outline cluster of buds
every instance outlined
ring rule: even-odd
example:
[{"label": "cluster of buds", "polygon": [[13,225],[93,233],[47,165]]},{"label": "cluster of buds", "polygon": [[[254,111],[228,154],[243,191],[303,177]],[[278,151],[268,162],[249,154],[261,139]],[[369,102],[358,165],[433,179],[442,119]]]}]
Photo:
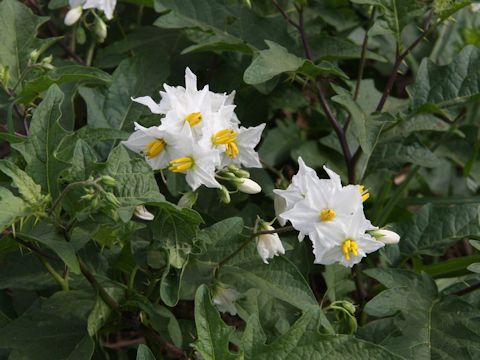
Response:
[{"label": "cluster of buds", "polygon": [[[235,189],[235,191],[239,191],[248,194],[257,194],[262,190],[259,184],[254,181],[250,179],[250,174],[249,172],[234,165],[230,165],[225,168],[217,173],[217,178],[225,181],[231,184]],[[226,186],[222,184],[222,188],[218,189],[218,194],[221,201],[226,204],[230,203],[230,192]]]},{"label": "cluster of buds", "polygon": [[108,210],[113,218],[117,218],[116,209],[120,206],[120,202],[113,192],[105,190],[103,186],[108,187],[112,187],[116,185],[116,181],[112,176],[104,175],[96,179],[89,178],[84,189],[85,193],[81,198],[82,200],[90,202],[90,208],[94,210],[101,210],[103,209]]}]

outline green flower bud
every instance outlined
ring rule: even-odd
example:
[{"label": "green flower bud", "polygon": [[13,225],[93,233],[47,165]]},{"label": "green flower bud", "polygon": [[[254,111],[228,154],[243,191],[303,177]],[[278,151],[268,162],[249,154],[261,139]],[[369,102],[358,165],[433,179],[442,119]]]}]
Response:
[{"label": "green flower bud", "polygon": [[87,36],[86,35],[85,29],[81,26],[78,26],[76,32],[75,31],[76,42],[79,44],[85,44]]},{"label": "green flower bud", "polygon": [[108,192],[106,193],[105,194],[105,199],[110,203],[115,206],[119,206],[120,204],[120,202],[113,193]]},{"label": "green flower bud", "polygon": [[198,198],[198,193],[196,192],[188,192],[184,194],[183,195],[179,200],[177,205],[182,208],[192,208],[193,206],[196,202]]},{"label": "green flower bud", "polygon": [[108,186],[115,186],[116,184],[116,180],[112,177],[107,175],[103,175],[100,179],[101,182]]},{"label": "green flower bud", "polygon": [[228,166],[228,170],[233,173],[236,177],[241,178],[248,178],[250,177],[250,173],[247,171],[239,168],[233,165],[229,165],[231,166]]},{"label": "green flower bud", "polygon": [[221,202],[226,203],[224,204],[229,204],[231,200],[229,191],[228,190],[225,186],[221,185],[223,186],[219,189],[217,189],[217,193]]},{"label": "green flower bud", "polygon": [[96,38],[99,43],[103,43],[107,36],[107,27],[105,23],[101,18],[97,16],[94,25],[94,33]]}]

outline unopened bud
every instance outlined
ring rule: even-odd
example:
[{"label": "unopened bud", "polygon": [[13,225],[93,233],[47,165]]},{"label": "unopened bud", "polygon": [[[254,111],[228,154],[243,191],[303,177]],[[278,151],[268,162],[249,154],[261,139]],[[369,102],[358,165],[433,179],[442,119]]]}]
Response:
[{"label": "unopened bud", "polygon": [[247,171],[239,168],[233,165],[229,165],[231,166],[228,166],[228,170],[233,173],[236,177],[243,178],[250,178],[250,173]]},{"label": "unopened bud", "polygon": [[134,211],[134,215],[142,220],[151,221],[154,219],[154,215],[147,210],[144,205],[139,205],[138,207],[137,205]]},{"label": "unopened bud", "polygon": [[88,193],[80,197],[80,199],[89,201],[93,199],[94,198],[94,194],[92,194]]},{"label": "unopened bud", "polygon": [[392,244],[396,244],[400,241],[400,236],[396,233],[392,231],[384,229],[380,229],[378,230],[371,231],[368,233],[372,236],[376,238],[375,239],[382,242],[387,245]]},{"label": "unopened bud", "polygon": [[81,16],[83,11],[82,6],[76,6],[78,7],[71,8],[67,13],[64,20],[65,25],[70,26],[77,22]]},{"label": "unopened bud", "polygon": [[243,182],[237,185],[238,190],[245,193],[250,194],[254,194],[258,193],[262,190],[259,184],[254,181],[250,179],[243,179]]},{"label": "unopened bud", "polygon": [[75,34],[76,42],[79,44],[85,44],[86,40],[86,34],[85,30],[82,26],[78,26],[76,31]]},{"label": "unopened bud", "polygon": [[198,197],[198,193],[196,192],[188,192],[184,194],[183,195],[178,202],[178,204],[177,205],[182,208],[192,208],[193,206],[196,202]]},{"label": "unopened bud", "polygon": [[7,87],[10,79],[9,70],[8,66],[5,66],[0,64],[0,85],[2,85],[5,87]]},{"label": "unopened bud", "polygon": [[37,49],[33,49],[35,50],[31,51],[30,56],[29,55],[30,59],[30,60],[32,63],[36,63],[40,54],[40,51]]},{"label": "unopened bud", "polygon": [[40,65],[44,68],[48,70],[50,70],[54,69],[54,66],[50,63],[52,63],[53,57],[51,54],[50,56],[46,57],[41,60]]},{"label": "unopened bud", "polygon": [[221,202],[226,203],[224,204],[229,204],[231,200],[229,191],[228,190],[225,186],[221,185],[223,186],[219,189],[217,189],[217,193]]},{"label": "unopened bud", "polygon": [[110,192],[106,192],[108,193],[105,193],[105,197],[108,202],[115,206],[119,206],[120,204],[120,202],[114,194]]},{"label": "unopened bud", "polygon": [[108,186],[115,186],[116,184],[116,180],[112,177],[107,175],[103,175],[100,180],[101,180],[101,182]]},{"label": "unopened bud", "polygon": [[107,36],[107,27],[105,23],[102,19],[97,16],[95,22],[94,27],[94,31],[96,38],[99,43],[103,43]]}]

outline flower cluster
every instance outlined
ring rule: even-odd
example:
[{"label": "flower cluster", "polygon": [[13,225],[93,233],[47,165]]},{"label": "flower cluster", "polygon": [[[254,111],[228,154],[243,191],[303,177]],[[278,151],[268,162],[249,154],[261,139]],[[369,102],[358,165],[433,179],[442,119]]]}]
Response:
[{"label": "flower cluster", "polygon": [[185,173],[187,182],[194,191],[201,185],[212,188],[222,188],[216,179],[216,171],[230,165],[250,167],[261,167],[258,155],[254,149],[260,139],[265,124],[249,128],[242,127],[234,111],[235,107],[233,103],[234,93],[228,94],[221,94],[210,91],[208,85],[201,90],[197,90],[197,77],[187,68],[185,74],[185,86],[174,87],[164,84],[164,91],[160,91],[161,99],[158,104],[149,96],[131,99],[148,107],[152,113],[164,116],[160,125],[147,128],[135,123],[135,132],[123,144],[133,151],[143,154],[153,169],[167,169],[173,173]]},{"label": "flower cluster", "polygon": [[331,179],[319,179],[315,171],[309,167],[299,158],[299,171],[292,179],[291,185],[285,190],[276,189],[275,208],[279,221],[283,226],[288,220],[299,233],[299,241],[307,234],[312,242],[315,259],[315,263],[327,264],[339,263],[350,268],[369,253],[377,250],[385,245],[383,237],[387,237],[365,217],[363,210],[363,202],[370,196],[361,185],[352,185],[342,186],[339,175],[327,168],[323,167]]}]

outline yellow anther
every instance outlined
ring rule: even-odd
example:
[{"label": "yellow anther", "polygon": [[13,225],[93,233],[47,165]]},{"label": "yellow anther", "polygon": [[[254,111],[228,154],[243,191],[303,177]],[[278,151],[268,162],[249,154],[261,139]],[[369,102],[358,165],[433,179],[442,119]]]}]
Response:
[{"label": "yellow anther", "polygon": [[349,238],[345,240],[342,245],[342,251],[346,260],[349,261],[350,259],[350,253],[354,254],[352,255],[354,256],[358,256],[358,246],[356,242],[352,239]]},{"label": "yellow anther", "polygon": [[161,153],[164,149],[166,145],[165,141],[162,139],[155,139],[146,145],[143,151],[143,152],[148,159],[151,159],[155,157]]},{"label": "yellow anther", "polygon": [[192,127],[200,123],[201,122],[203,118],[201,113],[199,112],[195,112],[191,113],[185,117],[185,121],[187,121],[191,127]]},{"label": "yellow anther", "polygon": [[320,212],[320,217],[322,221],[329,221],[333,220],[336,216],[336,212],[332,209],[326,208]]},{"label": "yellow anther", "polygon": [[230,129],[224,129],[215,133],[212,137],[212,143],[215,145],[221,145],[221,144],[225,145],[236,141],[237,137],[237,133],[234,131]]},{"label": "yellow anther", "polygon": [[225,152],[227,156],[227,157],[235,159],[237,156],[239,152],[238,148],[235,142],[229,142],[231,143],[227,143],[226,146]]},{"label": "yellow anther", "polygon": [[365,202],[370,196],[369,192],[367,192],[369,191],[364,189],[366,188],[362,185],[359,185],[359,191],[362,196],[362,201]]},{"label": "yellow anther", "polygon": [[173,172],[182,172],[187,170],[191,168],[194,164],[194,160],[190,157],[181,157],[170,161],[168,169],[169,170]]}]

